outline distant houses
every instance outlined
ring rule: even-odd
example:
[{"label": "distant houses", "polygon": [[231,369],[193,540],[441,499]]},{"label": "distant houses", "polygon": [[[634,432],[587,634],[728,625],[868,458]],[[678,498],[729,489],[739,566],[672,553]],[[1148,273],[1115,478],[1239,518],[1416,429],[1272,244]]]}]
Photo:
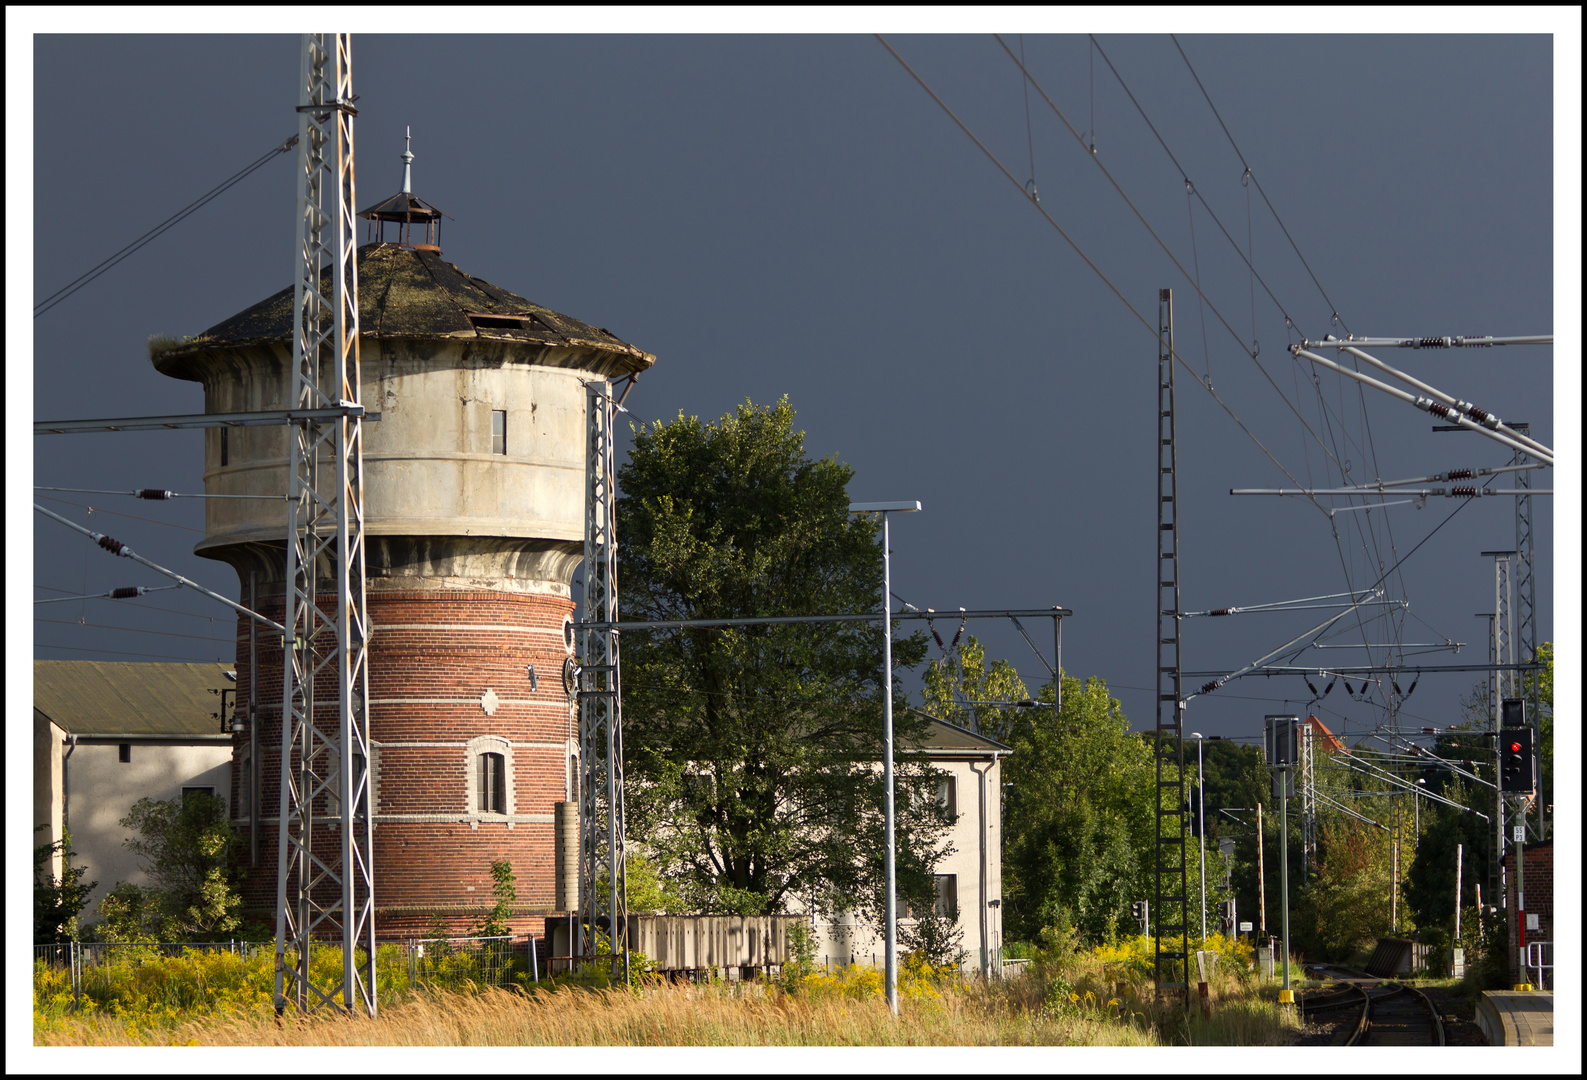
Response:
[{"label": "distant houses", "polygon": [[76,865],[87,867],[87,879],[99,882],[81,916],[90,922],[102,897],[121,881],[148,884],[137,858],[122,846],[128,832],[119,823],[139,798],[171,800],[198,789],[232,802],[232,735],[220,731],[221,691],[233,686],[221,664],[144,663],[38,660],[34,661],[33,824],[48,826],[35,834],[34,846],[58,839],[69,828]]}]

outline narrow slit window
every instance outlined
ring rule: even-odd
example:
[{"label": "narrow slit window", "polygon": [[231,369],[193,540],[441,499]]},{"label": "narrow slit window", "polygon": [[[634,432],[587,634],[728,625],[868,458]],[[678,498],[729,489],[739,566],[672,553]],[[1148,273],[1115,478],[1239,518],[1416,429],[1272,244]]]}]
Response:
[{"label": "narrow slit window", "polygon": [[221,427],[219,430],[219,447],[220,465],[225,468],[229,463],[229,428]]},{"label": "narrow slit window", "polygon": [[492,411],[492,453],[504,455],[507,453],[506,438],[506,411]]},{"label": "narrow slit window", "polygon": [[487,752],[479,755],[479,800],[478,811],[482,813],[506,814],[506,804],[505,757],[502,753]]}]

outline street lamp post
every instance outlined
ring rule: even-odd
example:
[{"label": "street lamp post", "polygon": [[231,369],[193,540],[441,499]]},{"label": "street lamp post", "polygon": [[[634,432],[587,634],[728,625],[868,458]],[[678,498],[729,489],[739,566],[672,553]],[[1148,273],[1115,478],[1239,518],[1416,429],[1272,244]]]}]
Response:
[{"label": "street lamp post", "polygon": [[890,600],[889,512],[913,512],[921,510],[919,501],[852,503],[848,508],[851,513],[880,513],[882,522],[882,543],[884,576],[882,596],[883,663],[881,684],[883,701],[885,862],[885,944],[884,953],[886,995],[890,1010],[896,1016],[898,1011],[897,968],[897,906],[895,860],[894,766],[892,691],[891,670],[892,666]]},{"label": "street lamp post", "polygon": [[1201,934],[1201,939],[1205,944],[1207,934],[1206,921],[1205,822],[1204,777],[1202,748],[1204,743],[1204,736],[1194,732],[1190,736],[1197,741],[1198,751],[1198,812],[1197,816],[1199,840],[1200,868]]}]

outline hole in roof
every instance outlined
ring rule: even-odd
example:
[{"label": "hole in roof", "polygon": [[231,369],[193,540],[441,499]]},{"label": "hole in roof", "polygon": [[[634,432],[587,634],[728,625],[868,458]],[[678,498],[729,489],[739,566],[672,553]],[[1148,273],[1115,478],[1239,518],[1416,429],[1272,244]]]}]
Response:
[{"label": "hole in roof", "polygon": [[500,316],[468,315],[470,322],[477,329],[498,329],[517,330],[534,329],[533,318],[521,316]]}]

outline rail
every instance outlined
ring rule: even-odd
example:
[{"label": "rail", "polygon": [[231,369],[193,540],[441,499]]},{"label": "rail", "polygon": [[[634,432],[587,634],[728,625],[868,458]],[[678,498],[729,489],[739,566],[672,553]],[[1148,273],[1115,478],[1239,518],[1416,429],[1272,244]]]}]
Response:
[{"label": "rail", "polygon": [[[1525,947],[1524,971],[1530,972],[1535,970],[1537,974],[1536,986],[1540,990],[1551,990],[1553,985],[1552,972],[1554,968],[1552,961],[1554,942],[1528,942]],[[1544,962],[1545,950],[1549,962]],[[1543,974],[1548,971],[1548,978]]]}]

